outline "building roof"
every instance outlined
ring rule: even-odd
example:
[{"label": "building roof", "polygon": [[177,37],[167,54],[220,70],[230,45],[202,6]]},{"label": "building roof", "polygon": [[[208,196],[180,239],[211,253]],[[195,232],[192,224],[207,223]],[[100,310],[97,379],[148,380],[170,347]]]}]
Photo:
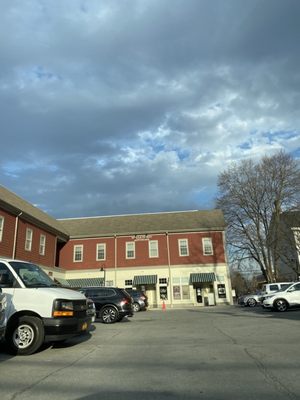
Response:
[{"label": "building roof", "polygon": [[26,220],[51,232],[67,240],[68,235],[63,225],[58,221],[54,218],[50,216],[46,213],[31,204],[7,189],[0,184],[0,207],[1,207],[14,215],[20,215],[21,218]]},{"label": "building roof", "polygon": [[171,212],[144,214],[113,216],[104,216],[84,218],[64,219],[59,220],[65,229],[69,234],[71,238],[96,237],[102,236],[123,235],[149,234],[166,232],[170,233],[175,232],[186,232],[220,230],[225,230],[225,222],[223,214],[221,210],[215,209],[214,210]]}]

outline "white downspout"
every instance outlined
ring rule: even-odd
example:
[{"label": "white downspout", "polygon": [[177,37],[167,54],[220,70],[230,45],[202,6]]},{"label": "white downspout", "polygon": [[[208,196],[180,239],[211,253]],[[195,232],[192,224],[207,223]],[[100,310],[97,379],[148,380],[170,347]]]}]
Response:
[{"label": "white downspout", "polygon": [[114,284],[116,286],[118,286],[117,283],[117,236],[115,233],[114,237],[115,241],[115,256],[114,265],[115,263],[114,268],[114,277],[115,281]]},{"label": "white downspout", "polygon": [[15,225],[14,236],[13,247],[12,258],[15,259],[16,255],[16,250],[17,234],[18,229],[19,217],[24,213],[22,212],[21,212],[17,215]]},{"label": "white downspout", "polygon": [[172,281],[171,271],[170,258],[170,254],[169,241],[169,237],[168,232],[166,232],[167,244],[167,250],[168,262],[169,280],[170,299],[170,303],[171,309],[173,306],[173,298]]}]

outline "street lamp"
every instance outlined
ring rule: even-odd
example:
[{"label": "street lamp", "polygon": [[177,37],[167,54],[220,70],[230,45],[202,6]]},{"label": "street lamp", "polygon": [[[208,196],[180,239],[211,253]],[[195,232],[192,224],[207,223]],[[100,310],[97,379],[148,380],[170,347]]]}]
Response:
[{"label": "street lamp", "polygon": [[105,286],[106,278],[106,271],[104,267],[101,267],[100,271],[103,272],[103,282],[102,286]]}]

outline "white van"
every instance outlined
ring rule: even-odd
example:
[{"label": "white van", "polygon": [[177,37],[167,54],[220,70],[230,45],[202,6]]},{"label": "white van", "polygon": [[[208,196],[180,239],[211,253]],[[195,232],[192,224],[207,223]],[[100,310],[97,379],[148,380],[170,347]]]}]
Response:
[{"label": "white van", "polygon": [[29,262],[0,258],[0,286],[6,297],[6,306],[5,315],[6,323],[4,336],[8,348],[13,354],[26,355],[32,354],[39,349],[44,342],[61,341],[65,340],[73,336],[87,333],[90,327],[91,319],[87,312],[88,308],[87,299],[82,293],[74,290],[62,288],[55,284],[51,278],[38,266]]}]

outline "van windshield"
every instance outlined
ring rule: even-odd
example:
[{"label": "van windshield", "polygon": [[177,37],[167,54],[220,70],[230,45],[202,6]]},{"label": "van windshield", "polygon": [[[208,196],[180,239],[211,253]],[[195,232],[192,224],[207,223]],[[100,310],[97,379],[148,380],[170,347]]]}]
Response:
[{"label": "van windshield", "polygon": [[19,276],[26,287],[50,287],[57,286],[49,276],[38,266],[34,264],[25,262],[15,261],[10,261],[10,264],[14,270]]}]

